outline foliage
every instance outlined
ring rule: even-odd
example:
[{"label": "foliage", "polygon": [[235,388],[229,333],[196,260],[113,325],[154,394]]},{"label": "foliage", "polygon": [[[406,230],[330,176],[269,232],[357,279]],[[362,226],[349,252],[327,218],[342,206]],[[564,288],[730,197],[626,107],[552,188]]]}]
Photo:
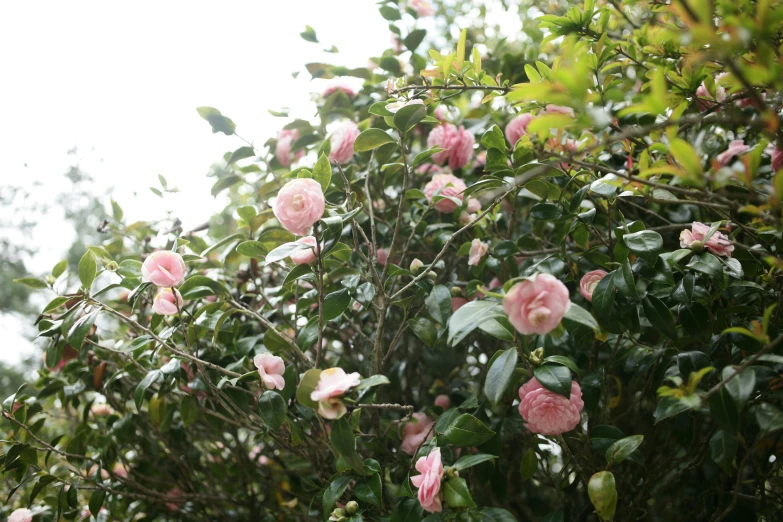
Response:
[{"label": "foliage", "polygon": [[[3,403],[9,442],[1,459],[5,472],[21,487],[10,495],[12,504],[33,505],[42,520],[75,519],[86,506],[95,515],[103,507],[116,519],[407,521],[467,520],[774,520],[783,507],[780,438],[783,433],[781,285],[781,200],[783,196],[783,132],[780,126],[783,1],[586,1],[576,7],[562,2],[525,2],[519,7],[525,37],[507,43],[478,16],[469,30],[451,32],[461,19],[447,1],[434,12],[440,34],[423,34],[426,2],[381,2],[379,10],[397,39],[368,69],[312,63],[305,66],[313,78],[360,77],[361,91],[336,84],[319,98],[317,118],[290,121],[262,147],[244,141],[213,170],[215,195],[228,190],[232,205],[206,229],[187,231],[171,222],[127,223],[115,205],[110,239],[90,247],[59,273],[23,283],[57,292],[36,323],[48,346],[39,378]],[[326,198],[308,245],[290,233],[274,198],[285,182],[312,177]],[[147,271],[154,248],[180,254],[189,273],[177,292],[163,291],[175,312],[160,314],[161,298]],[[216,109],[201,106],[197,112],[215,131],[234,136],[241,125]],[[318,43],[316,29],[307,26],[301,37]],[[294,264],[290,257],[307,254],[312,261]]]}]

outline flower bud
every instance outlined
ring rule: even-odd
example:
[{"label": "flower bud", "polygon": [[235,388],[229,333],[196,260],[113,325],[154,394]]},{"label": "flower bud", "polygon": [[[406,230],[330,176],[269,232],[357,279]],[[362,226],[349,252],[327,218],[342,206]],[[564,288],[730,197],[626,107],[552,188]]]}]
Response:
[{"label": "flower bud", "polygon": [[357,502],[352,500],[353,501],[350,501],[346,504],[345,509],[346,513],[350,516],[355,515],[358,510],[359,506]]},{"label": "flower bud", "polygon": [[450,467],[445,470],[445,472],[446,476],[450,478],[458,478],[459,474],[458,470],[454,467]]},{"label": "flower bud", "polygon": [[434,281],[435,280],[437,279],[437,275],[434,271],[430,271],[427,273],[427,277]]},{"label": "flower bud", "polygon": [[537,365],[541,364],[543,360],[544,353],[544,349],[543,347],[539,347],[531,353],[530,360],[532,364]]},{"label": "flower bud", "polygon": [[332,512],[329,518],[329,522],[342,522],[346,520],[346,511],[341,508],[335,508]]},{"label": "flower bud", "polygon": [[55,277],[51,275],[47,275],[45,278],[45,280],[48,284],[53,285],[56,280],[56,278]]},{"label": "flower bud", "polygon": [[105,264],[105,268],[110,271],[114,272],[117,271],[119,264],[115,261],[110,261]]},{"label": "flower bud", "polygon": [[698,241],[693,241],[690,246],[691,248],[694,252],[701,252],[704,248],[704,243],[700,241],[696,240]]},{"label": "flower bud", "polygon": [[462,295],[462,289],[459,287],[455,286],[451,288],[451,293],[452,297],[461,297]]},{"label": "flower bud", "polygon": [[417,258],[416,258],[411,262],[410,266],[410,270],[414,275],[418,274],[418,273],[424,265],[422,261]]}]

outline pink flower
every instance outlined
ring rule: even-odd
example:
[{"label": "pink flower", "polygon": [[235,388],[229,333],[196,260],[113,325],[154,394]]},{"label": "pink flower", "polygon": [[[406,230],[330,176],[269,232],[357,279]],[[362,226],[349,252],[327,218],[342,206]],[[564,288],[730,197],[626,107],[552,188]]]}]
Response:
[{"label": "pink flower", "polygon": [[410,7],[416,12],[418,16],[432,16],[435,14],[435,10],[431,3],[426,0],[411,0]]},{"label": "pink flower", "polygon": [[576,116],[575,115],[573,108],[550,104],[546,105],[545,109],[542,115],[557,114],[564,114],[572,117]]},{"label": "pink flower", "polygon": [[357,125],[351,121],[347,120],[337,124],[333,130],[330,137],[331,149],[329,156],[329,160],[334,163],[348,163],[354,155],[354,143],[360,132]]},{"label": "pink flower", "polygon": [[728,165],[731,160],[736,156],[748,151],[750,147],[746,145],[743,140],[732,140],[728,146],[727,150],[717,156],[717,163],[722,167]]},{"label": "pink flower", "polygon": [[444,169],[438,165],[425,163],[416,168],[416,173],[421,174],[436,174],[444,172]]},{"label": "pink flower", "polygon": [[468,303],[468,300],[462,297],[453,297],[451,301],[452,311],[452,313],[456,312],[457,310],[463,306]]},{"label": "pink flower", "polygon": [[437,147],[447,149],[434,155],[431,158],[437,163],[442,164],[448,161],[450,169],[458,169],[468,164],[473,152],[473,146],[475,141],[473,135],[462,127],[458,128],[450,123],[444,123],[436,127],[430,132],[427,142],[428,148]]},{"label": "pink flower", "polygon": [[698,109],[703,112],[716,105],[715,101],[722,102],[726,99],[726,92],[724,88],[718,85],[715,88],[716,93],[714,97],[709,92],[704,81],[697,89],[695,102]]},{"label": "pink flower", "polygon": [[519,390],[520,403],[519,408],[519,413],[527,423],[527,427],[531,432],[546,435],[558,435],[572,430],[580,423],[580,413],[584,407],[581,389],[578,383],[572,380],[570,398],[557,394],[543,387],[538,380],[534,377],[523,385]]},{"label": "pink flower", "polygon": [[470,213],[475,213],[479,212],[482,208],[482,206],[481,201],[475,198],[469,198],[467,204],[467,211]]},{"label": "pink flower", "polygon": [[539,273],[530,278],[514,285],[503,299],[503,308],[511,323],[521,334],[545,334],[557,328],[571,304],[568,290],[565,285],[552,275],[545,273]]},{"label": "pink flower", "polygon": [[440,121],[443,122],[447,121],[449,117],[448,110],[443,105],[439,105],[433,112],[433,116]]},{"label": "pink flower", "polygon": [[485,167],[486,163],[487,155],[487,151],[480,151],[476,156],[474,160],[473,167],[474,169],[481,168]]},{"label": "pink flower", "polygon": [[481,260],[486,254],[488,250],[488,244],[484,242],[477,238],[472,240],[469,255],[468,266],[478,266]]},{"label": "pink flower", "polygon": [[594,270],[587,273],[581,278],[579,290],[581,294],[587,301],[592,302],[592,295],[597,285],[608,273],[602,270]]},{"label": "pink flower", "polygon": [[340,398],[330,398],[318,402],[318,412],[320,416],[326,419],[335,420],[344,416],[347,412],[347,408]]},{"label": "pink flower", "polygon": [[415,99],[407,101],[401,100],[394,102],[386,104],[386,109],[390,112],[394,114],[404,107],[411,105],[424,105],[423,100],[419,99]]},{"label": "pink flower", "polygon": [[165,504],[168,509],[172,511],[177,511],[181,508],[183,501],[181,497],[183,493],[179,487],[175,487],[168,491],[165,496],[167,500],[166,504]]},{"label": "pink flower", "polygon": [[289,167],[292,163],[294,159],[298,159],[302,157],[304,151],[300,151],[294,156],[292,153],[291,149],[294,143],[298,138],[298,130],[294,129],[289,130],[284,129],[278,132],[277,142],[275,148],[275,155],[279,163],[284,167]]},{"label": "pink flower", "polygon": [[357,93],[356,90],[342,80],[337,79],[330,82],[322,92],[322,96],[326,98],[338,90],[341,91],[351,98],[355,97]]},{"label": "pink flower", "polygon": [[434,405],[443,408],[444,410],[449,408],[451,404],[451,401],[448,395],[442,394],[436,397],[434,401]]},{"label": "pink flower", "polygon": [[303,264],[310,264],[316,260],[316,252],[315,254],[316,241],[314,236],[305,236],[298,241],[298,243],[307,245],[312,248],[304,248],[294,251],[290,256],[293,263],[298,265]]},{"label": "pink flower", "polygon": [[141,273],[143,282],[150,282],[160,287],[173,287],[182,283],[184,279],[186,271],[186,266],[181,255],[175,252],[164,250],[160,250],[152,253],[145,259],[141,269]]},{"label": "pink flower", "polygon": [[285,386],[285,381],[283,375],[285,371],[285,365],[283,360],[280,356],[275,356],[269,353],[263,353],[255,356],[253,362],[257,369],[260,377],[266,388],[271,390],[274,389],[283,390]]},{"label": "pink flower", "polygon": [[120,477],[125,478],[127,477],[128,473],[125,467],[121,463],[117,463],[113,466],[112,471],[115,475]]},{"label": "pink flower", "polygon": [[460,214],[458,219],[460,226],[467,226],[471,221],[477,217],[476,214],[471,214],[466,211],[462,211]]},{"label": "pink flower", "polygon": [[434,421],[425,414],[420,412],[412,414],[413,420],[405,425],[403,432],[403,438],[401,448],[404,452],[410,455],[414,455],[419,446],[425,441],[432,438],[432,428]]},{"label": "pink flower", "polygon": [[92,414],[96,416],[107,416],[113,414],[114,412],[113,408],[109,405],[105,403],[94,403],[90,409]]},{"label": "pink flower", "polygon": [[506,127],[505,134],[509,142],[513,147],[522,136],[527,135],[527,127],[534,117],[531,113],[524,113],[517,116],[510,121]]},{"label": "pink flower", "polygon": [[298,178],[290,181],[281,188],[272,206],[273,212],[282,226],[292,234],[304,236],[310,227],[322,217],[325,206],[325,201],[320,183],[310,178]]},{"label": "pink flower", "polygon": [[710,227],[700,222],[692,222],[692,230],[683,230],[680,235],[680,245],[684,248],[692,248],[693,243],[697,241],[701,243],[705,246],[713,253],[720,256],[730,257],[734,247],[727,236],[717,230],[705,243],[705,239],[709,231]]},{"label": "pink flower", "polygon": [[488,286],[489,289],[499,288],[503,286],[499,279],[495,276],[490,282]]},{"label": "pink flower", "polygon": [[181,310],[183,302],[182,296],[177,289],[167,288],[160,288],[154,298],[152,306],[154,313],[161,315],[176,315]]},{"label": "pink flower", "polygon": [[426,456],[418,459],[415,466],[416,470],[422,474],[411,477],[411,484],[419,489],[418,494],[418,499],[423,509],[429,512],[441,512],[442,510],[440,495],[440,489],[443,472],[443,467],[441,457],[440,448],[436,447]]},{"label": "pink flower", "polygon": [[[465,184],[462,180],[451,174],[435,174],[431,181],[426,184],[423,191],[431,205],[435,195],[454,198],[462,202],[463,198],[462,192],[467,188]],[[460,205],[450,199],[443,199],[436,202],[434,206],[438,212],[451,214]]]},{"label": "pink flower", "polygon": [[25,508],[19,508],[11,513],[8,519],[8,522],[32,522],[33,518],[33,511]]},{"label": "pink flower", "polygon": [[771,157],[771,165],[774,171],[777,172],[783,168],[783,151],[775,146],[770,153]]},{"label": "pink flower", "polygon": [[315,389],[311,394],[311,400],[318,402],[328,399],[339,397],[346,393],[349,389],[358,385],[360,381],[360,374],[355,372],[348,375],[342,368],[334,367],[322,371],[317,385]]}]

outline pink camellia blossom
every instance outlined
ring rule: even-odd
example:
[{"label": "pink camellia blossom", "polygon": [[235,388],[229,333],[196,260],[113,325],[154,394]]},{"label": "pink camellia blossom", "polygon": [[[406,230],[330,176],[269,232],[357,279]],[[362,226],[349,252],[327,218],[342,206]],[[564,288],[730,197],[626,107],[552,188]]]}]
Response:
[{"label": "pink camellia blossom", "polygon": [[469,198],[467,204],[467,211],[470,213],[475,213],[479,212],[482,208],[482,206],[481,201],[475,198]]},{"label": "pink camellia blossom", "polygon": [[263,353],[255,356],[253,362],[258,371],[260,377],[262,381],[267,389],[274,389],[283,390],[285,386],[285,381],[283,375],[285,371],[285,365],[283,360],[280,356],[275,356],[269,353]]},{"label": "pink camellia blossom", "polygon": [[388,256],[389,254],[386,248],[379,248],[376,253],[377,259],[379,264],[384,265],[388,262]]},{"label": "pink camellia blossom", "polygon": [[91,413],[96,416],[107,416],[113,414],[114,412],[113,408],[109,405],[105,403],[94,403],[90,409]]},{"label": "pink camellia blossom", "polygon": [[273,213],[284,228],[295,235],[304,236],[310,227],[322,217],[325,206],[325,201],[321,185],[316,181],[310,178],[298,178],[290,181],[281,188],[272,206]]},{"label": "pink camellia blossom", "polygon": [[558,114],[564,114],[573,117],[575,116],[574,110],[569,107],[550,104],[546,105],[545,109],[541,115]]},{"label": "pink camellia blossom", "polygon": [[534,118],[533,114],[529,113],[524,113],[517,116],[510,121],[506,127],[505,132],[506,137],[512,146],[516,144],[522,136],[527,135],[527,127]]},{"label": "pink camellia blossom", "polygon": [[433,112],[433,116],[440,121],[443,122],[447,121],[449,118],[449,114],[447,109],[443,105],[439,105]]},{"label": "pink camellia blossom", "polygon": [[347,413],[347,408],[341,399],[337,398],[330,398],[318,402],[318,414],[325,419],[334,420],[341,418]]},{"label": "pink camellia blossom", "polygon": [[33,511],[25,508],[19,508],[11,513],[8,519],[8,522],[32,522],[33,518]]},{"label": "pink camellia blossom", "polygon": [[572,430],[580,423],[580,413],[584,407],[581,389],[578,383],[572,380],[570,398],[566,398],[543,387],[539,381],[534,377],[523,385],[519,390],[520,403],[518,408],[520,414],[527,423],[527,427],[531,432],[546,435],[558,435]]},{"label": "pink camellia blossom", "polygon": [[726,151],[720,154],[716,158],[718,165],[722,167],[728,165],[733,158],[751,149],[745,144],[743,140],[732,140],[729,145]]},{"label": "pink camellia blossom", "polygon": [[779,170],[783,169],[783,151],[775,146],[769,145],[764,151],[771,156],[771,165],[774,172],[778,172]]},{"label": "pink camellia blossom", "polygon": [[[462,192],[467,188],[465,184],[462,180],[451,174],[435,174],[431,181],[426,184],[423,191],[431,205],[433,200],[436,195],[454,198],[460,201],[464,200]],[[438,212],[450,214],[460,205],[450,199],[443,199],[436,202],[434,206]]]},{"label": "pink camellia blossom", "polygon": [[423,442],[432,438],[432,428],[434,421],[425,414],[421,412],[417,412],[412,415],[413,419],[404,426],[403,431],[403,438],[401,446],[402,451],[410,455],[414,455],[419,447]]},{"label": "pink camellia blossom", "polygon": [[322,371],[317,385],[313,392],[311,392],[311,400],[318,402],[333,398],[339,397],[346,393],[349,389],[358,385],[361,378],[357,372],[347,374],[342,368],[334,367]]},{"label": "pink camellia blossom", "polygon": [[514,285],[505,296],[503,300],[503,308],[511,323],[521,334],[545,334],[557,328],[565,314],[571,306],[568,290],[564,284],[550,274],[544,273],[538,273],[532,277]]},{"label": "pink camellia blossom", "polygon": [[183,303],[183,299],[179,291],[175,288],[160,288],[153,300],[153,309],[154,313],[165,316],[170,315],[176,315],[181,310]]},{"label": "pink camellia blossom", "polygon": [[580,283],[579,290],[581,294],[587,301],[592,302],[592,295],[597,285],[608,273],[602,270],[594,270],[587,273],[581,278]]},{"label": "pink camellia blossom", "polygon": [[433,161],[440,164],[447,162],[451,169],[458,169],[463,167],[468,164],[472,156],[475,140],[472,134],[463,127],[458,128],[450,123],[443,123],[432,130],[428,137],[427,144],[430,148],[435,147],[447,149],[432,156]]},{"label": "pink camellia blossom", "polygon": [[165,497],[167,501],[165,505],[169,510],[174,511],[178,511],[182,507],[183,499],[180,497],[183,495],[183,491],[178,487],[174,487],[165,494]]},{"label": "pink camellia blossom", "polygon": [[716,92],[714,96],[709,92],[704,82],[697,88],[695,102],[698,109],[703,112],[709,109],[719,103],[724,101],[726,97],[726,91],[722,86],[716,85],[715,90]]},{"label": "pink camellia blossom", "polygon": [[417,14],[417,15],[422,17],[427,16],[433,16],[435,13],[435,9],[429,1],[425,0],[411,0],[410,6]]},{"label": "pink camellia blossom", "polygon": [[326,86],[322,92],[322,96],[325,98],[338,91],[341,91],[351,98],[355,97],[357,93],[355,89],[342,80],[338,79],[332,81]]},{"label": "pink camellia blossom", "polygon": [[476,156],[472,168],[476,169],[485,167],[486,163],[487,151],[480,151]]},{"label": "pink camellia blossom", "polygon": [[394,114],[404,107],[412,105],[424,105],[423,100],[419,99],[407,100],[409,101],[401,100],[386,104],[386,110]]},{"label": "pink camellia blossom", "polygon": [[463,297],[453,297],[451,301],[452,312],[456,312],[457,310],[463,306],[468,303],[468,300]]},{"label": "pink camellia blossom", "polygon": [[416,168],[416,173],[421,174],[433,174],[443,173],[444,169],[441,166],[434,164],[425,163]]},{"label": "pink camellia blossom", "polygon": [[451,401],[448,395],[442,394],[436,397],[434,401],[434,405],[443,408],[444,410],[449,408],[451,404]]},{"label": "pink camellia blossom", "polygon": [[430,451],[429,455],[418,459],[415,466],[420,475],[412,476],[410,480],[414,487],[418,488],[418,499],[421,505],[424,510],[433,513],[442,511],[440,495],[441,479],[444,472],[441,457],[440,448],[436,447]]},{"label": "pink camellia blossom", "polygon": [[122,478],[126,478],[128,474],[128,472],[124,465],[120,463],[116,463],[113,467],[112,470],[113,474]]},{"label": "pink camellia blossom", "polygon": [[316,244],[315,236],[305,236],[298,241],[298,243],[303,243],[313,248],[304,248],[294,251],[290,256],[293,263],[298,265],[303,264],[310,264],[316,260],[316,254],[315,250]]},{"label": "pink camellia blossom", "polygon": [[298,129],[284,129],[278,132],[277,141],[275,148],[275,155],[279,163],[284,167],[289,167],[295,159],[296,161],[303,156],[303,151],[299,151],[294,155],[291,150],[294,143],[298,138]]},{"label": "pink camellia blossom", "polygon": [[186,265],[181,255],[172,251],[160,250],[152,253],[146,258],[141,268],[141,273],[143,282],[150,282],[160,287],[172,287],[177,286],[183,282],[186,272]]},{"label": "pink camellia blossom", "polygon": [[466,226],[478,216],[475,214],[471,214],[466,211],[462,211],[459,216],[458,220],[459,224],[463,227]]},{"label": "pink camellia blossom", "polygon": [[468,266],[478,266],[482,258],[486,255],[489,246],[488,243],[482,242],[480,239],[476,238],[472,240],[470,249],[469,253]]},{"label": "pink camellia blossom", "polygon": [[341,164],[348,163],[354,155],[354,143],[360,132],[358,126],[349,119],[338,124],[332,131],[330,139],[331,149],[329,156],[329,160],[333,163],[339,163]]},{"label": "pink camellia blossom", "polygon": [[691,230],[684,229],[680,235],[680,245],[684,248],[692,248],[694,242],[699,242],[713,253],[720,256],[731,257],[734,247],[727,236],[721,232],[717,231],[705,242],[708,233],[710,228],[709,226],[699,222],[693,222]]}]

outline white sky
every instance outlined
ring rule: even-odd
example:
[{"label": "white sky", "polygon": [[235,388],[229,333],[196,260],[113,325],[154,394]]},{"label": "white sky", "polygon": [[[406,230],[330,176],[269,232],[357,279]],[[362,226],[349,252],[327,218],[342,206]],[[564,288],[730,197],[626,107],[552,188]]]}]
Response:
[{"label": "white sky", "polygon": [[[389,46],[389,31],[372,0],[320,0],[188,2],[168,1],[115,2],[97,1],[0,2],[0,97],[3,107],[0,129],[0,182],[32,188],[35,199],[47,203],[70,183],[62,176],[73,162],[66,151],[77,146],[83,169],[96,180],[95,193],[102,193],[114,186],[113,195],[131,219],[161,218],[166,210],[174,210],[187,227],[203,222],[217,206],[209,193],[211,182],[205,175],[209,166],[225,152],[243,145],[237,138],[212,134],[208,124],[197,115],[196,106],[215,106],[237,123],[237,133],[261,146],[287,120],[271,117],[266,110],[292,107],[307,117],[309,92],[321,89],[308,82],[306,71],[295,81],[290,73],[304,70],[304,63],[318,61],[361,67]],[[29,264],[32,271],[44,272],[60,259],[74,237],[70,227],[57,215],[44,216],[32,239],[42,250]],[[16,318],[0,317],[0,360],[14,361],[32,348],[19,334],[23,326]],[[146,188],[158,185],[158,172],[183,192],[163,201]],[[307,43],[298,36],[306,24],[315,28],[321,44]],[[337,55],[320,52],[334,44],[340,51]]]}]

